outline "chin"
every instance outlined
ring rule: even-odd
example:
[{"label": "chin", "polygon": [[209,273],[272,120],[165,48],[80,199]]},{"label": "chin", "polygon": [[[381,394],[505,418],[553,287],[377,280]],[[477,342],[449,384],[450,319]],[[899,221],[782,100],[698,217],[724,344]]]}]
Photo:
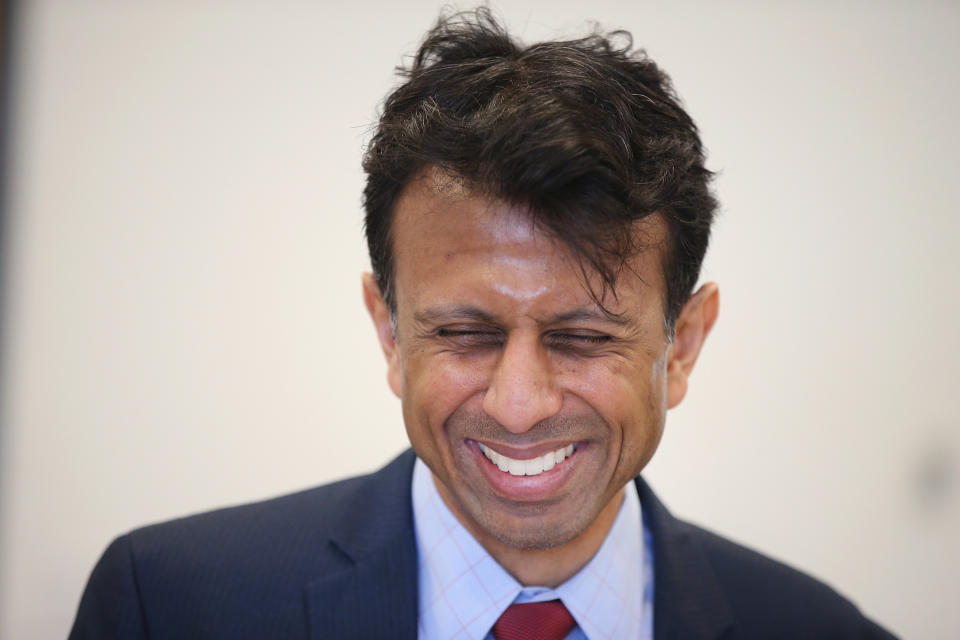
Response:
[{"label": "chin", "polygon": [[574,540],[586,531],[597,514],[579,510],[572,516],[562,516],[558,518],[549,518],[539,514],[523,517],[519,522],[514,520],[507,522],[502,521],[490,522],[476,521],[484,532],[502,544],[518,550],[546,550],[562,546]]},{"label": "chin", "polygon": [[506,546],[522,551],[551,549],[565,545],[577,537],[577,533],[564,534],[556,531],[548,532],[542,529],[527,531],[507,530],[501,535],[494,534],[498,542]]}]

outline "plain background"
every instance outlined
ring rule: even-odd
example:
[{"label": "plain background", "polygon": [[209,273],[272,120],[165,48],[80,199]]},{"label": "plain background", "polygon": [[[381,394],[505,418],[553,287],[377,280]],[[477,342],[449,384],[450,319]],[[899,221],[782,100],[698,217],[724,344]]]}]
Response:
[{"label": "plain background", "polygon": [[[362,238],[360,157],[380,100],[396,80],[391,69],[412,52],[441,7],[433,1],[343,3],[49,0],[20,3],[13,64],[10,192],[5,271],[0,572],[0,638],[65,637],[89,571],[111,538],[141,524],[290,491],[377,468],[406,446],[398,402],[386,389],[382,359],[361,303],[359,275],[368,265]],[[670,413],[664,442],[645,474],[674,512],[814,573],[904,638],[960,638],[960,497],[957,484],[958,434],[958,199],[960,8],[949,2],[688,2],[531,0],[493,5],[526,41],[583,34],[588,19],[627,30],[668,71],[702,131],[723,209],[704,274],[721,285],[722,311],[682,407]]]}]

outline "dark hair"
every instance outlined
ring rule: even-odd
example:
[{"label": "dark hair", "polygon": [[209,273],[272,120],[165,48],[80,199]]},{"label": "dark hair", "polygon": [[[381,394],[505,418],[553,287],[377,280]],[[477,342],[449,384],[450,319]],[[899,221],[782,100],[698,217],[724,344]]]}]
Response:
[{"label": "dark hair", "polygon": [[406,81],[387,96],[380,119],[362,163],[368,177],[364,193],[366,235],[374,274],[389,309],[396,310],[390,233],[392,213],[405,185],[431,166],[462,180],[470,187],[497,199],[527,208],[534,222],[566,244],[575,255],[585,276],[592,268],[601,276],[602,292],[590,291],[599,304],[607,290],[616,295],[615,284],[627,261],[641,249],[634,223],[657,212],[663,216],[669,231],[668,247],[663,252],[665,282],[665,321],[669,331],[697,281],[717,204],[708,187],[712,174],[704,166],[704,154],[696,126],[680,104],[667,75],[641,50],[633,50],[629,32],[596,33],[578,40],[545,42],[526,47],[513,40],[485,7],[441,18],[428,34],[409,67],[397,68]]}]

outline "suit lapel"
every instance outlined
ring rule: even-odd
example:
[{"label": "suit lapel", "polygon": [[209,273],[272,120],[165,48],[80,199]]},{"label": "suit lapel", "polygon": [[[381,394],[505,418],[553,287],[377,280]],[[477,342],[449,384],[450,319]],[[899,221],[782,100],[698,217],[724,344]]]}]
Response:
[{"label": "suit lapel", "polygon": [[[327,549],[321,550],[326,567],[320,572],[324,577],[304,586],[312,639],[351,637],[364,638],[415,639],[417,635],[418,589],[416,546],[410,492],[414,455],[409,449],[385,468],[369,477],[356,491],[342,494],[342,500],[329,510],[331,533]],[[652,534],[654,565],[654,637],[660,640],[715,640],[727,632],[736,637],[735,620],[714,571],[687,525],[672,516],[642,479],[636,480],[646,525]]]},{"label": "suit lapel", "polygon": [[343,496],[343,501],[330,510],[332,532],[326,552],[328,563],[322,578],[306,585],[305,593],[311,638],[415,639],[417,634],[417,560],[410,491],[414,454],[409,450],[388,466],[370,477],[359,490]]},{"label": "suit lapel", "polygon": [[735,619],[712,567],[686,525],[672,516],[642,479],[638,478],[636,482],[646,523],[652,535],[654,563],[654,638],[673,640],[713,640],[730,631],[729,639],[735,637]]}]

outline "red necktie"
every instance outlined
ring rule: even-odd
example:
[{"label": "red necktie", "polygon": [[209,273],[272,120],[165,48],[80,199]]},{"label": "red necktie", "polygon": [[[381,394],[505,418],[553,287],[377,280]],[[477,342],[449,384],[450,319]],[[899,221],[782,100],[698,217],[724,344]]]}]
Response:
[{"label": "red necktie", "polygon": [[563,640],[576,624],[574,619],[559,599],[546,602],[515,604],[508,607],[493,626],[493,635],[496,640]]}]

